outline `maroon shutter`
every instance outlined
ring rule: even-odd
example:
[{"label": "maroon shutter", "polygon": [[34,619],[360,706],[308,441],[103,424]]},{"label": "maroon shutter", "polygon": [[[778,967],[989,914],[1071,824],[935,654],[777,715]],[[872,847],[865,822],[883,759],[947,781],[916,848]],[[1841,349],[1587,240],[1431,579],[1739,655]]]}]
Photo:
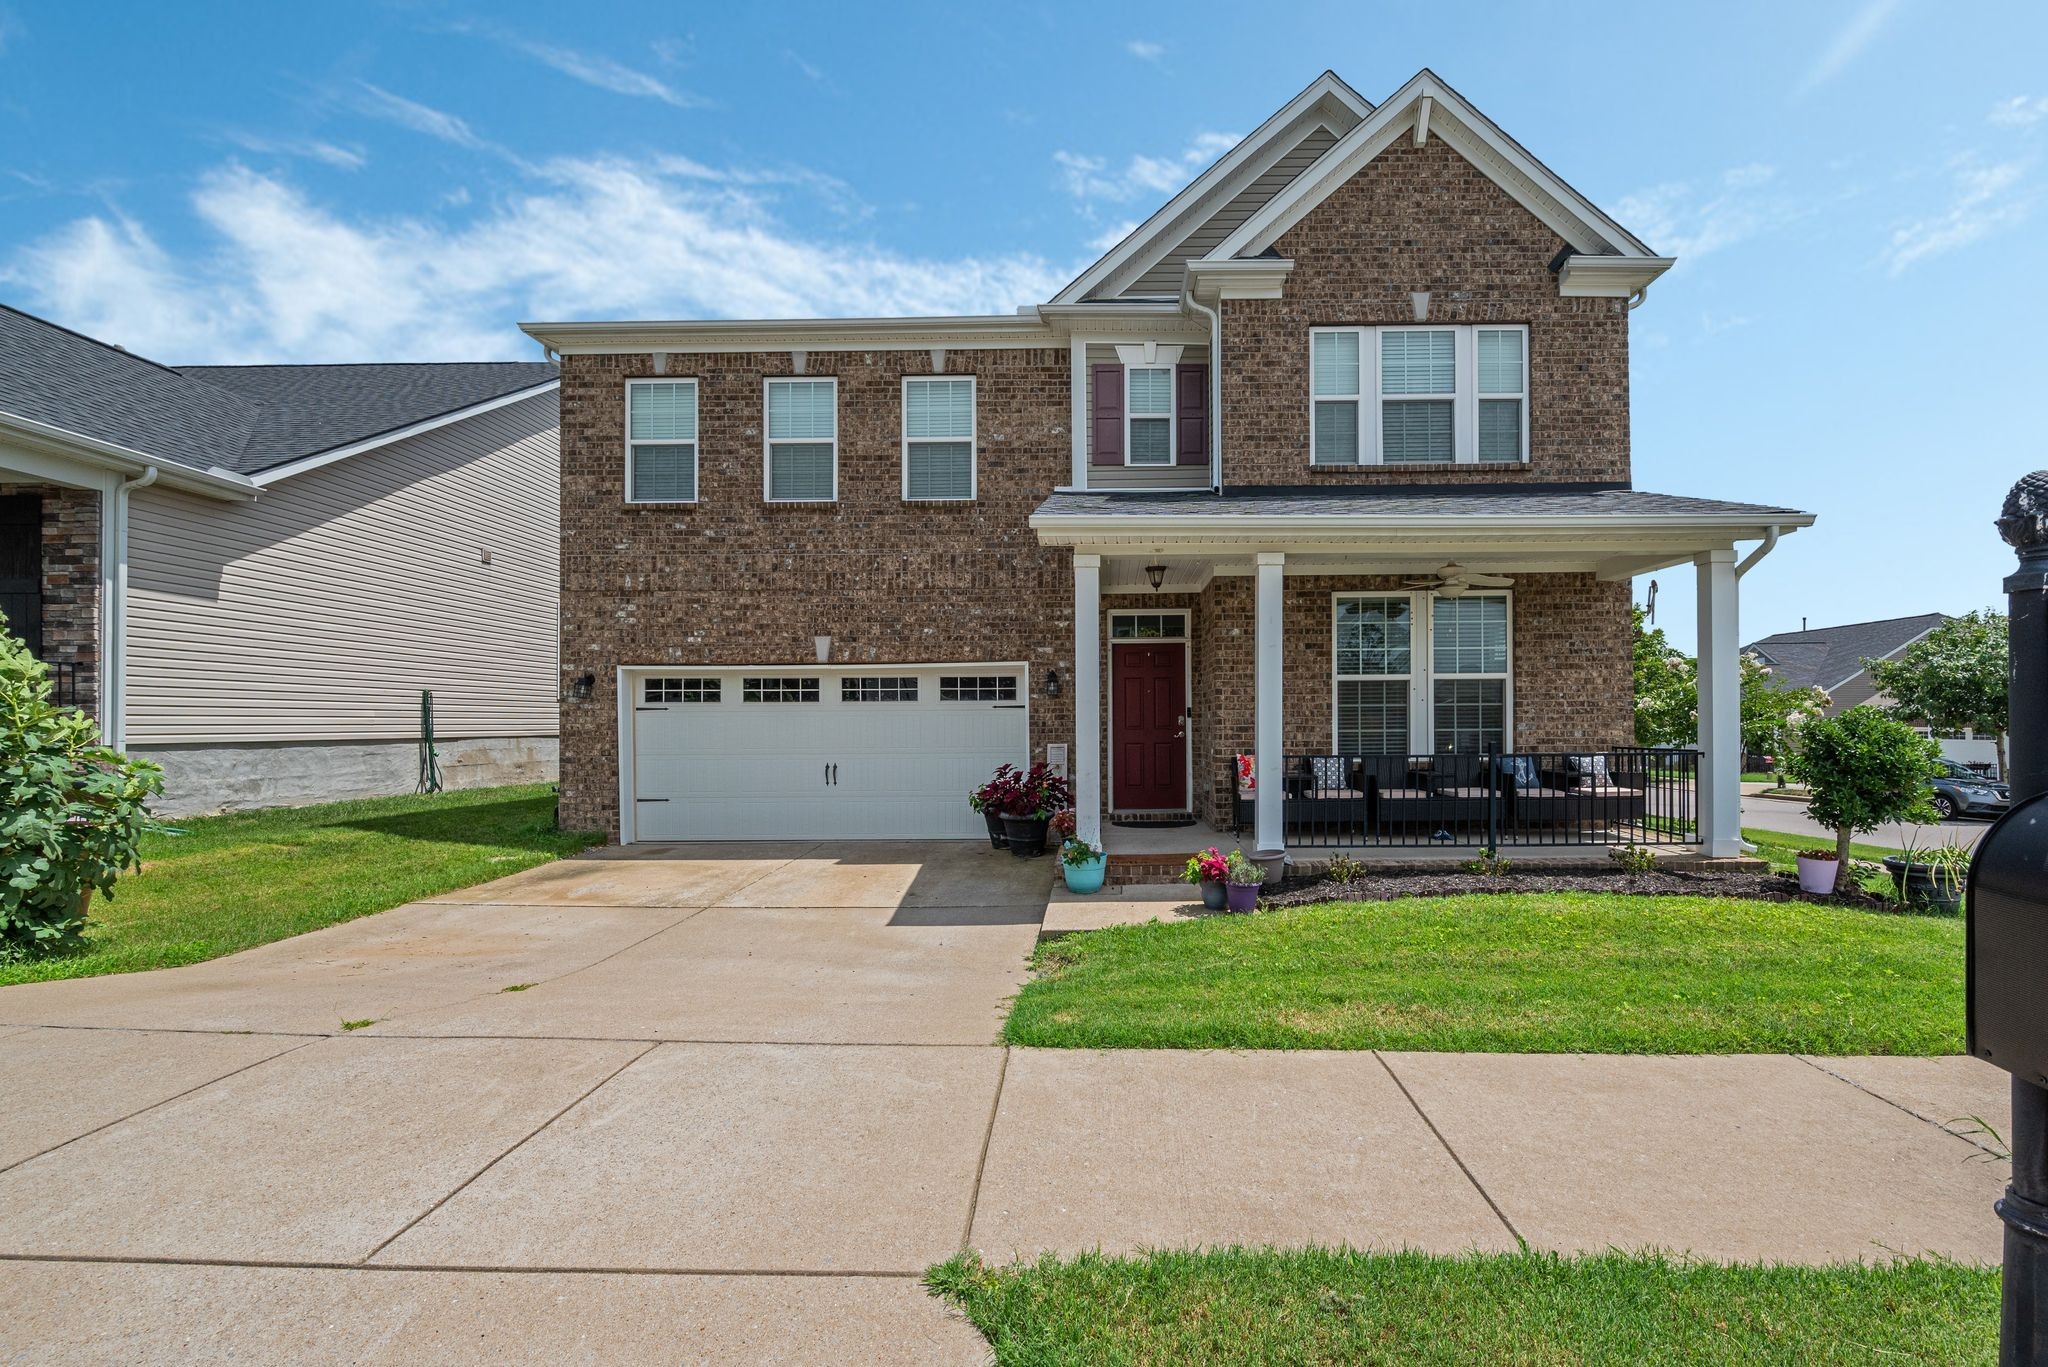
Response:
[{"label": "maroon shutter", "polygon": [[1093,387],[1091,410],[1092,437],[1090,463],[1094,465],[1123,465],[1124,459],[1123,367],[1117,364],[1099,364],[1091,367]]},{"label": "maroon shutter", "polygon": [[1204,365],[1177,366],[1175,376],[1178,438],[1177,465],[1206,465],[1209,460],[1209,398],[1208,367]]}]

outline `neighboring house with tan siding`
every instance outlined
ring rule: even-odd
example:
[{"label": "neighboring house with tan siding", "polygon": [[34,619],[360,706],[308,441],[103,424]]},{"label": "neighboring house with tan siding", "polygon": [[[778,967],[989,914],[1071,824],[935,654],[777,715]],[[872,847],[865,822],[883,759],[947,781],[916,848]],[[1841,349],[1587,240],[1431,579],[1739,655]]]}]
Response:
[{"label": "neighboring house with tan siding", "polygon": [[[562,818],[625,840],[970,836],[982,829],[963,797],[999,763],[1045,762],[1072,777],[1080,834],[1119,849],[1112,822],[1252,823],[1256,845],[1472,843],[1500,809],[1547,841],[1604,838],[1624,812],[1640,832],[1690,830],[1714,856],[1739,851],[1737,580],[1780,537],[1814,521],[1800,510],[1636,490],[1629,451],[1629,317],[1669,265],[1427,70],[1377,106],[1326,72],[1047,303],[989,317],[527,323],[563,370]],[[1631,752],[1630,577],[1680,563],[1700,577],[1703,762],[1696,789],[1629,787],[1680,762]]]},{"label": "neighboring house with tan siding", "polygon": [[418,780],[423,691],[431,691],[440,780],[448,787],[552,779],[556,767],[559,554],[556,369],[533,363],[168,368],[0,306],[0,612],[56,670],[61,693],[98,716],[110,740],[166,767],[165,811],[175,814],[410,791]]}]

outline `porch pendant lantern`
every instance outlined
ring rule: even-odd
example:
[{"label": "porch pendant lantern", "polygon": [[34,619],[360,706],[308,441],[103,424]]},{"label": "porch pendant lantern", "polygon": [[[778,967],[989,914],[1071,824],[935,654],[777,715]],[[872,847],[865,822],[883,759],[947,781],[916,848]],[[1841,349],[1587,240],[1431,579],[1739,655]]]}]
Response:
[{"label": "porch pendant lantern", "polygon": [[1152,589],[1157,592],[1162,588],[1167,569],[1163,563],[1152,563],[1145,568],[1145,573]]}]

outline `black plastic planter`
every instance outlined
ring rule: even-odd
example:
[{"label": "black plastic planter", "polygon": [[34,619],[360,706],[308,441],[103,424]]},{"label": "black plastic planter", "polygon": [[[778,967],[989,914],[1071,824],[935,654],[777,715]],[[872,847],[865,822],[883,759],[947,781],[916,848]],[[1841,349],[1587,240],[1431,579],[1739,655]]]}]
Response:
[{"label": "black plastic planter", "polygon": [[1041,856],[1045,852],[1049,822],[1047,818],[1032,816],[1017,816],[1003,815],[1002,821],[1010,853],[1019,858]]},{"label": "black plastic planter", "polygon": [[1004,818],[999,814],[990,810],[984,810],[983,813],[992,849],[1005,849],[1009,843],[1004,824]]},{"label": "black plastic planter", "polygon": [[1900,889],[1909,904],[1951,913],[1960,911],[1965,889],[1964,871],[1918,862],[1909,863],[1903,856],[1892,855],[1883,857],[1882,863],[1892,876],[1895,888]]}]

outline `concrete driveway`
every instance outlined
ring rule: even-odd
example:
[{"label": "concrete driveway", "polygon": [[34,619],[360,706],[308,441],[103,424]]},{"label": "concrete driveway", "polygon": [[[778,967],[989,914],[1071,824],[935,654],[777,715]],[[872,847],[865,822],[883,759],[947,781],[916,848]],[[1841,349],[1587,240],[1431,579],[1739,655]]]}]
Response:
[{"label": "concrete driveway", "polygon": [[54,1361],[982,1361],[981,1338],[918,1285],[924,1267],[969,1246],[999,1258],[1048,1250],[1265,1242],[1440,1250],[1662,1246],[1714,1257],[1821,1261],[1923,1251],[1994,1260],[2004,1167],[1963,1117],[2004,1125],[2002,1076],[1970,1060],[1651,1059],[1376,1054],[1008,1050],[997,1042],[1003,1004],[1024,979],[1055,868],[970,845],[750,845],[615,849],[188,969],[0,990],[1,1357]]}]

